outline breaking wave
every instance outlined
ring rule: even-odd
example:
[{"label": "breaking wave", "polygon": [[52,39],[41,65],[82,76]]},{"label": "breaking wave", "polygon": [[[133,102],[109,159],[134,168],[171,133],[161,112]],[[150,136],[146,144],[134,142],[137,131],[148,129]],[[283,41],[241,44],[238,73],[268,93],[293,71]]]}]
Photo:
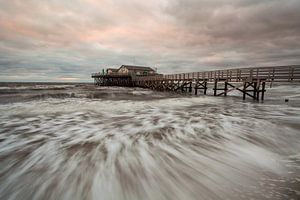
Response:
[{"label": "breaking wave", "polygon": [[[296,199],[300,197],[300,140],[299,129],[300,109],[297,94],[287,105],[271,99],[269,103],[256,103],[235,98],[219,98],[207,96],[193,97],[179,96],[175,94],[158,93],[141,89],[113,88],[114,93],[106,88],[95,88],[91,91],[84,92],[84,87],[89,88],[93,86],[82,86],[72,90],[74,97],[61,95],[60,90],[55,91],[58,96],[46,96],[29,101],[5,103],[0,104],[0,199],[129,199],[254,199]],[[100,96],[88,98],[92,93]]]}]

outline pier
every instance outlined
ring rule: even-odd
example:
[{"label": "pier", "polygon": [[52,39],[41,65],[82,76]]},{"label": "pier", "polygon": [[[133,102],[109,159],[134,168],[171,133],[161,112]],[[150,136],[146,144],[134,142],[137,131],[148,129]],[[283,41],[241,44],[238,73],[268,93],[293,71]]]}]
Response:
[{"label": "pier", "polygon": [[[300,83],[300,65],[295,65],[291,66],[283,66],[263,67],[241,68],[220,70],[197,72],[161,75],[157,74],[147,75],[137,75],[134,73],[128,73],[124,74],[114,73],[109,74],[93,73],[92,76],[96,85],[103,86],[114,86],[137,87],[148,88],[154,90],[179,92],[192,93],[196,95],[201,94],[206,95],[208,90],[213,89],[213,96],[227,96],[228,93],[235,90],[241,92],[243,99],[249,97],[257,101],[264,100],[266,89],[266,84],[268,83],[272,86],[273,83],[288,83],[295,82]],[[213,85],[210,89],[208,85]]]}]

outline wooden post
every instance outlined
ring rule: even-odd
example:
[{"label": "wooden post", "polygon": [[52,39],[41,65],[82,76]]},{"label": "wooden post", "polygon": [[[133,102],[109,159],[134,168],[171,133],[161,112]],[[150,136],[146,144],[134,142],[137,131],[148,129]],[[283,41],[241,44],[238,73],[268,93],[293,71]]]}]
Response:
[{"label": "wooden post", "polygon": [[263,101],[264,100],[265,86],[265,82],[266,81],[262,82],[262,89],[261,100]]},{"label": "wooden post", "polygon": [[192,90],[192,82],[190,82],[189,85],[189,91],[191,94]]},{"label": "wooden post", "polygon": [[261,82],[260,81],[257,83],[256,92],[256,100],[259,101],[260,87]]},{"label": "wooden post", "polygon": [[204,95],[206,95],[207,87],[207,81],[204,81]]},{"label": "wooden post", "polygon": [[225,81],[224,94],[224,96],[227,96],[227,92],[228,88],[227,81]]},{"label": "wooden post", "polygon": [[214,96],[218,95],[217,94],[217,86],[218,82],[216,78],[215,80],[214,85]]},{"label": "wooden post", "polygon": [[256,97],[257,93],[257,82],[254,82],[253,89],[253,93],[254,99],[258,98]]},{"label": "wooden post", "polygon": [[247,82],[244,82],[243,93],[243,100],[247,99],[246,98],[246,90]]},{"label": "wooden post", "polygon": [[197,82],[196,80],[194,89],[195,91],[195,95],[197,95],[198,86],[197,88],[198,84],[198,80]]}]

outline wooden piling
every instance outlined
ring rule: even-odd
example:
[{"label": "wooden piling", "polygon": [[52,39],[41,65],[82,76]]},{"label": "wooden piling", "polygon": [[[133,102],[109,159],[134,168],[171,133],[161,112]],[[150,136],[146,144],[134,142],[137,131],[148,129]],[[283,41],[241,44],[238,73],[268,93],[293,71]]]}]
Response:
[{"label": "wooden piling", "polygon": [[226,82],[225,80],[224,91],[224,96],[227,96],[228,84],[227,80]]},{"label": "wooden piling", "polygon": [[217,88],[218,82],[216,78],[214,84],[214,90],[213,88],[214,92],[214,96],[218,95],[217,94]]},{"label": "wooden piling", "polygon": [[255,100],[257,97],[257,82],[254,82],[254,84],[253,89],[254,87],[253,94]]},{"label": "wooden piling", "polygon": [[255,96],[257,101],[259,101],[260,89],[260,84],[261,84],[259,80],[256,84],[257,84],[256,91],[256,95]]},{"label": "wooden piling", "polygon": [[246,94],[247,82],[244,82],[243,93],[243,100],[247,99],[246,98]]},{"label": "wooden piling", "polygon": [[261,96],[261,100],[263,101],[264,100],[265,86],[265,82],[262,82],[262,89],[261,93],[262,91]]}]

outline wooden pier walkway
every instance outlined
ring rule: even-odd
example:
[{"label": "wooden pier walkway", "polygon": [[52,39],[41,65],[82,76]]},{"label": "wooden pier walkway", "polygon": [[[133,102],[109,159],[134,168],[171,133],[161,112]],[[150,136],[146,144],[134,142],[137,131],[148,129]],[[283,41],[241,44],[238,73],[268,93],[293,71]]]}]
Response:
[{"label": "wooden pier walkway", "polygon": [[295,82],[300,83],[300,65],[294,65],[292,66],[259,67],[249,68],[230,69],[210,71],[186,73],[149,76],[137,76],[129,74],[109,74],[111,75],[92,74],[92,78],[94,78],[96,84],[102,86],[131,86],[147,88],[163,91],[186,92],[193,93],[196,95],[201,91],[205,96],[209,87],[207,86],[213,84],[212,88],[214,96],[220,96],[222,95],[227,96],[228,93],[234,90],[241,91],[244,100],[248,96],[255,100],[264,100],[264,96],[266,91],[266,83],[274,84],[273,82],[283,83],[286,82]]}]

